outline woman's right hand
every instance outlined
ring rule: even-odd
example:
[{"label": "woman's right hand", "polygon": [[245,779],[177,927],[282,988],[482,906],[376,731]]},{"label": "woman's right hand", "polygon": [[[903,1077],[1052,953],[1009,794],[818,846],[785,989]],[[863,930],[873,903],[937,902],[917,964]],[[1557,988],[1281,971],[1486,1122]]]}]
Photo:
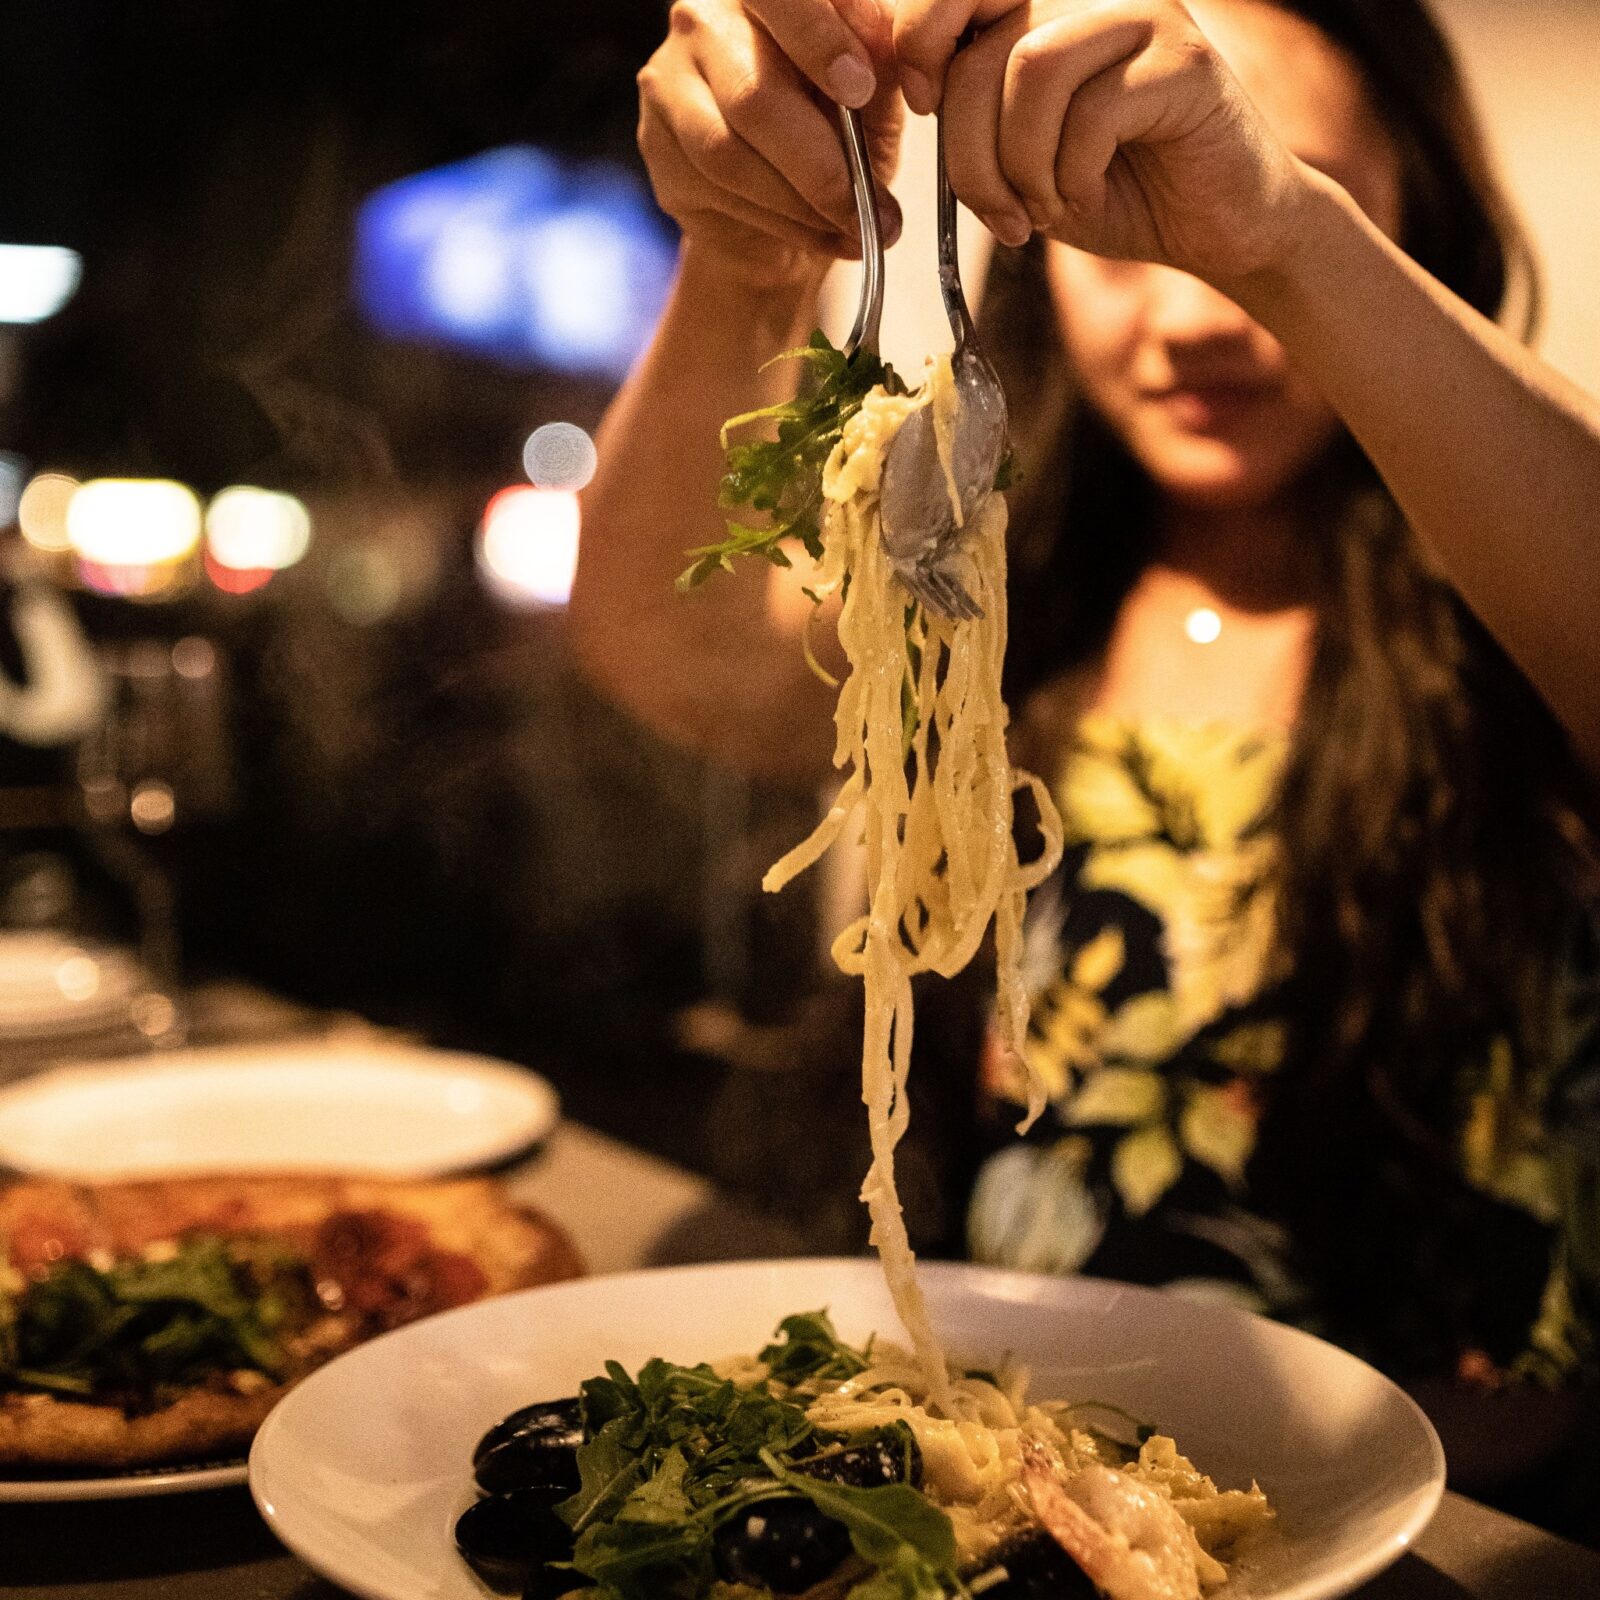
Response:
[{"label": "woman's right hand", "polygon": [[842,100],[861,108],[877,182],[886,243],[899,236],[901,212],[885,187],[895,163],[903,112],[895,71],[890,16],[879,0],[678,0],[671,10],[669,35],[638,75],[641,106],[638,139],[658,201],[684,232],[685,244],[716,256],[726,270],[748,282],[777,286],[816,279],[831,260],[859,255],[859,234],[850,180],[834,106]]}]

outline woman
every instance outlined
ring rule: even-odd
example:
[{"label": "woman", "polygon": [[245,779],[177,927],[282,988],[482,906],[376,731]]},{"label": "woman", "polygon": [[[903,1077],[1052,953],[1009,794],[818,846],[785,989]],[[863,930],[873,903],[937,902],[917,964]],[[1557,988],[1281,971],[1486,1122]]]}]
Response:
[{"label": "woman", "polygon": [[[955,190],[1002,241],[983,317],[1019,426],[1010,685],[1024,759],[1052,779],[1075,848],[1033,911],[1034,1061],[1052,1083],[1053,1111],[1028,1142],[998,1147],[976,1182],[969,1239],[979,1257],[1222,1291],[1312,1326],[1369,1356],[1429,1396],[1462,1483],[1509,1477],[1554,1450],[1577,1412],[1565,1399],[1486,1411],[1480,1398],[1531,1378],[1554,1388],[1586,1379],[1600,1291],[1594,956],[1585,921],[1591,781],[1600,764],[1600,564],[1589,529],[1600,491],[1600,409],[1491,324],[1523,259],[1442,38],[1413,0],[1032,0],[901,0],[891,17],[868,0],[691,0],[642,76],[641,144],[663,203],[685,229],[680,276],[653,346],[608,415],[573,605],[574,642],[595,679],[662,731],[769,773],[823,771],[830,732],[821,695],[768,615],[753,572],[669,598],[683,549],[705,542],[720,419],[774,399],[781,377],[752,375],[760,357],[804,339],[829,259],[852,252],[853,214],[824,94],[864,106],[883,171],[891,165],[899,108],[944,110]],[[983,1074],[992,1106],[1016,1092],[998,1062]]]}]

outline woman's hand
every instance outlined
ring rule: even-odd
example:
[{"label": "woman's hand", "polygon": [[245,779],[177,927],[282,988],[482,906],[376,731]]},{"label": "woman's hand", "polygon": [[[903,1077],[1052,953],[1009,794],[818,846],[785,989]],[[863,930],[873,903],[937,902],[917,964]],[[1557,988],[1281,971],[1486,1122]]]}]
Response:
[{"label": "woman's hand", "polygon": [[641,104],[639,142],[658,200],[684,231],[686,243],[715,254],[743,280],[774,285],[815,278],[834,258],[860,255],[855,205],[834,106],[841,101],[863,109],[888,241],[898,236],[901,215],[885,186],[896,157],[902,115],[887,16],[877,0],[676,0],[667,38],[638,75]]},{"label": "woman's hand", "polygon": [[[1163,263],[1225,286],[1278,263],[1290,249],[1310,182],[1307,169],[1284,147],[1178,0],[898,0],[893,36],[907,99],[914,111],[929,111],[943,99],[950,176],[957,194],[1007,243],[1021,243],[1033,229],[1099,255]],[[983,29],[964,50],[956,43],[971,23]]]}]

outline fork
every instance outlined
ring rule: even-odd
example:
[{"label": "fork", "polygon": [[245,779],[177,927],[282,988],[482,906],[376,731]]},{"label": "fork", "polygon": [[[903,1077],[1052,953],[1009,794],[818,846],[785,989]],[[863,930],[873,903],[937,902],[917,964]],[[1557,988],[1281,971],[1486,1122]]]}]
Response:
[{"label": "fork", "polygon": [[[839,116],[852,183],[860,232],[863,267],[861,290],[855,322],[843,349],[847,360],[861,350],[878,357],[885,272],[885,258],[881,222],[863,127],[858,111],[841,105]],[[886,525],[883,540],[895,570],[905,587],[925,606],[951,617],[969,618],[983,614],[961,584],[940,566],[932,548],[912,547],[909,557],[893,548]],[[943,474],[936,457],[932,469]],[[926,415],[924,409],[906,420]]]},{"label": "fork", "polygon": [[885,274],[885,255],[882,227],[863,124],[859,112],[841,104],[838,113],[858,218],[863,268],[861,288],[855,321],[843,352],[848,361],[861,349],[878,357]]},{"label": "fork", "polygon": [[884,543],[905,585],[949,617],[967,620],[983,613],[949,565],[975,510],[991,491],[1007,444],[1008,414],[1004,392],[992,367],[981,352],[960,280],[957,245],[957,208],[946,165],[945,125],[942,107],[937,121],[938,259],[941,295],[953,335],[951,365],[957,396],[950,462],[961,509],[958,527],[938,450],[930,408],[913,412],[893,439],[884,468],[881,498]]},{"label": "fork", "polygon": [[[968,621],[984,613],[948,564],[964,531],[955,522],[927,406],[909,415],[891,444],[885,464],[882,497],[884,546],[901,582],[922,605],[950,618]],[[941,293],[954,337],[952,368],[958,391],[953,458],[964,527],[980,500],[990,491],[1006,442],[1007,407],[998,379],[980,352],[960,281],[956,239],[956,204],[946,165],[943,112],[938,119],[938,258]],[[861,349],[878,355],[885,271],[881,222],[862,123],[858,112],[841,105],[839,115],[860,228],[863,275],[856,319],[844,351],[848,358]]]}]

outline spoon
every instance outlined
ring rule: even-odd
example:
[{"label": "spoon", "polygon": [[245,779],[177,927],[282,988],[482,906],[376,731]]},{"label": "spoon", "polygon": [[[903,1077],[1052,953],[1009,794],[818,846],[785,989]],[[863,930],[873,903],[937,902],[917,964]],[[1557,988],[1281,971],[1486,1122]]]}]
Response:
[{"label": "spoon", "polygon": [[943,110],[938,117],[937,174],[938,263],[941,293],[954,338],[951,363],[956,395],[951,461],[961,513],[958,525],[946,476],[939,459],[930,405],[909,414],[891,442],[882,477],[880,503],[883,543],[900,580],[921,603],[958,621],[979,617],[984,613],[948,565],[975,510],[991,491],[1007,446],[1008,413],[1004,392],[993,369],[978,347],[974,325],[962,291],[957,256],[956,203],[946,170]]}]

